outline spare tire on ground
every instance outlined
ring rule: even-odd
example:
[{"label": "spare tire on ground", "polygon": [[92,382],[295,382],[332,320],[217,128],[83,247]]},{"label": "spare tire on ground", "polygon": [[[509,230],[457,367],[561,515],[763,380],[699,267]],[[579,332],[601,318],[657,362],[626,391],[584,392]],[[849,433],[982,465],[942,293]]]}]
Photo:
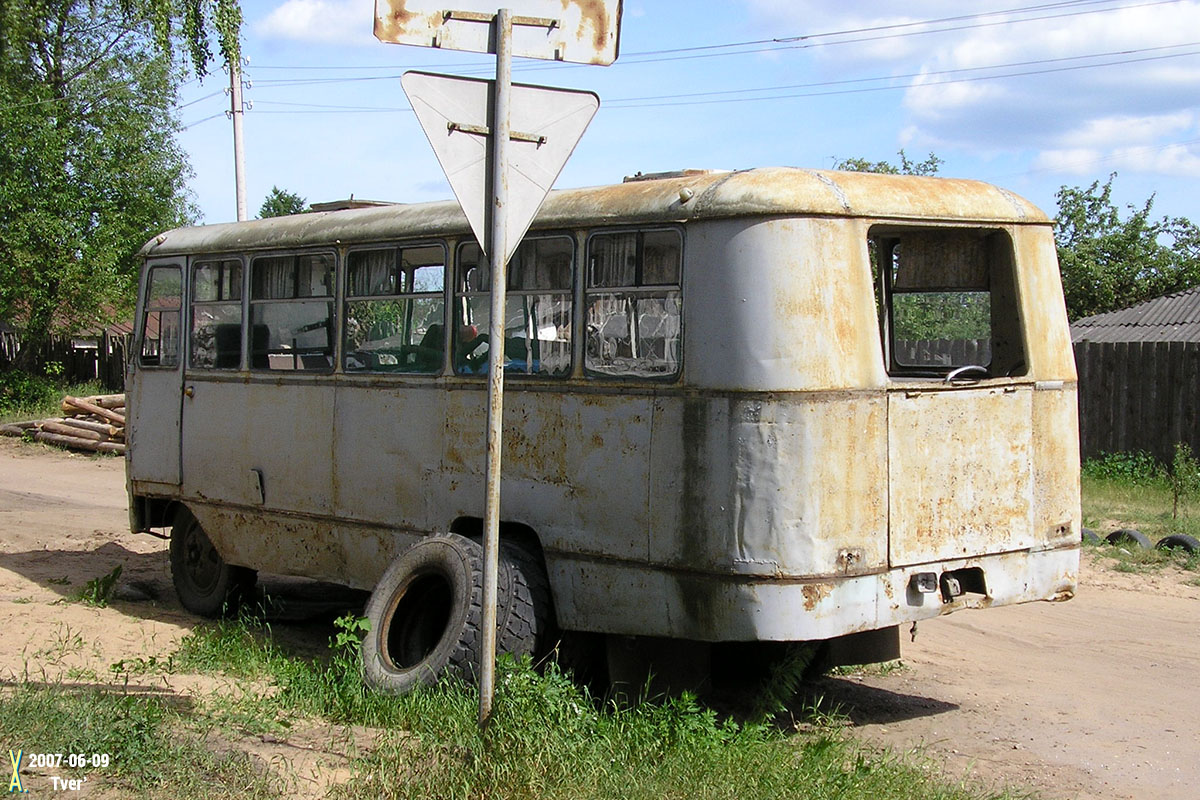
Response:
[{"label": "spare tire on ground", "polygon": [[1190,554],[1200,552],[1200,541],[1190,535],[1182,534],[1173,534],[1160,539],[1155,546],[1159,549],[1181,549]]},{"label": "spare tire on ground", "polygon": [[[362,644],[364,676],[369,686],[391,693],[405,693],[421,685],[433,684],[445,674],[474,682],[482,648],[483,549],[480,543],[457,534],[433,535],[416,543],[391,564],[374,589],[364,612],[371,626]],[[522,550],[504,544],[500,551],[497,587],[497,652],[519,655],[534,653],[546,624],[549,601],[548,586],[541,563]]]},{"label": "spare tire on ground", "polygon": [[1143,548],[1151,548],[1152,544],[1146,535],[1135,529],[1120,529],[1111,533],[1106,537],[1106,541],[1110,544],[1117,545],[1131,545]]}]

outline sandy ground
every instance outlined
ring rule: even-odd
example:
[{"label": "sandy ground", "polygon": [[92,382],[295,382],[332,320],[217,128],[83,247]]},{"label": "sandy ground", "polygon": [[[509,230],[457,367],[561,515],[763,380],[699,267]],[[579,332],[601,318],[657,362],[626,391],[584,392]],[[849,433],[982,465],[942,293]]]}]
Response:
[{"label": "sandy ground", "polygon": [[[901,750],[919,750],[955,777],[965,774],[989,784],[1028,787],[1044,798],[1193,800],[1200,795],[1200,634],[1200,588],[1184,583],[1188,576],[1168,570],[1145,576],[1114,572],[1086,558],[1079,593],[1073,601],[967,612],[921,623],[914,642],[905,637],[902,669],[820,680],[809,691],[847,716],[863,738]],[[127,688],[108,668],[120,659],[165,658],[198,620],[180,609],[171,587],[165,541],[128,532],[122,460],[74,455],[0,439],[0,681],[56,681]],[[122,565],[117,601],[103,609],[63,600],[79,592],[87,580],[105,575]],[[274,625],[277,636],[290,637],[295,647],[322,646],[329,629],[327,619],[320,624]],[[330,745],[300,744],[328,769],[344,770],[333,744],[343,734],[313,734]],[[153,676],[133,681],[138,691],[187,692],[187,683]],[[297,742],[267,742],[266,760],[297,746]],[[294,607],[293,618],[319,614],[322,608]],[[36,743],[9,742],[5,747],[36,748]]]}]

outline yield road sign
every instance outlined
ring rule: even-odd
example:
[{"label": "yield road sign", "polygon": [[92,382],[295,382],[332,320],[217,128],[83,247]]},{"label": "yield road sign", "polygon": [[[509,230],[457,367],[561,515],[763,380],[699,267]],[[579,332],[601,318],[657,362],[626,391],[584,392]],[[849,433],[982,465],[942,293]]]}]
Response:
[{"label": "yield road sign", "polygon": [[[510,141],[508,157],[508,203],[505,262],[515,251],[549,191],[598,108],[600,98],[592,92],[518,84],[513,84],[510,105]],[[488,142],[490,135],[488,111],[492,81],[411,71],[403,74],[402,85],[481,247],[487,248]]]}]

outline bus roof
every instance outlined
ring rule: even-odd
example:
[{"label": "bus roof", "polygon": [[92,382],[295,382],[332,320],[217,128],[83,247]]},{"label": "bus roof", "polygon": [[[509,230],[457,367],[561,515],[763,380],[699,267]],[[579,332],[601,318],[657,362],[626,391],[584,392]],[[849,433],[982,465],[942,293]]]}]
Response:
[{"label": "bus roof", "polygon": [[[901,220],[1048,224],[1048,218],[1026,199],[989,184],[968,180],[777,167],[728,172],[695,171],[634,178],[617,185],[551,191],[530,230],[765,216],[831,216],[879,218]],[[213,253],[340,243],[369,242],[470,233],[466,218],[456,202],[443,201],[302,214],[277,218],[175,229],[153,238],[141,251],[142,257],[192,253]]]}]

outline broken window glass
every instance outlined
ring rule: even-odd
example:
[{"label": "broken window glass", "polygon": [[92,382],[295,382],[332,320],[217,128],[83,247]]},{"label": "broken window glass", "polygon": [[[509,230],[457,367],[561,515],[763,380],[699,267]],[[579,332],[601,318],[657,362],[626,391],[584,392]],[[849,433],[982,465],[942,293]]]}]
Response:
[{"label": "broken window glass", "polygon": [[992,230],[936,229],[898,230],[874,229],[869,247],[882,291],[881,324],[890,374],[943,375],[963,366],[978,366],[988,377],[1023,374],[1024,370],[1023,341],[1017,307],[1012,242],[1005,232]]},{"label": "broken window glass", "polygon": [[585,367],[589,374],[616,377],[671,377],[678,373],[681,361],[681,326],[682,312],[680,278],[682,241],[680,233],[673,229],[597,234],[589,239]]},{"label": "broken window glass", "polygon": [[[504,327],[504,368],[506,373],[559,377],[569,376],[571,368],[573,241],[565,236],[526,238],[510,260],[507,271],[506,309]],[[478,245],[470,242],[459,247],[456,305],[458,316],[454,336],[455,370],[460,374],[485,374],[488,366],[490,311],[490,268]]]}]

